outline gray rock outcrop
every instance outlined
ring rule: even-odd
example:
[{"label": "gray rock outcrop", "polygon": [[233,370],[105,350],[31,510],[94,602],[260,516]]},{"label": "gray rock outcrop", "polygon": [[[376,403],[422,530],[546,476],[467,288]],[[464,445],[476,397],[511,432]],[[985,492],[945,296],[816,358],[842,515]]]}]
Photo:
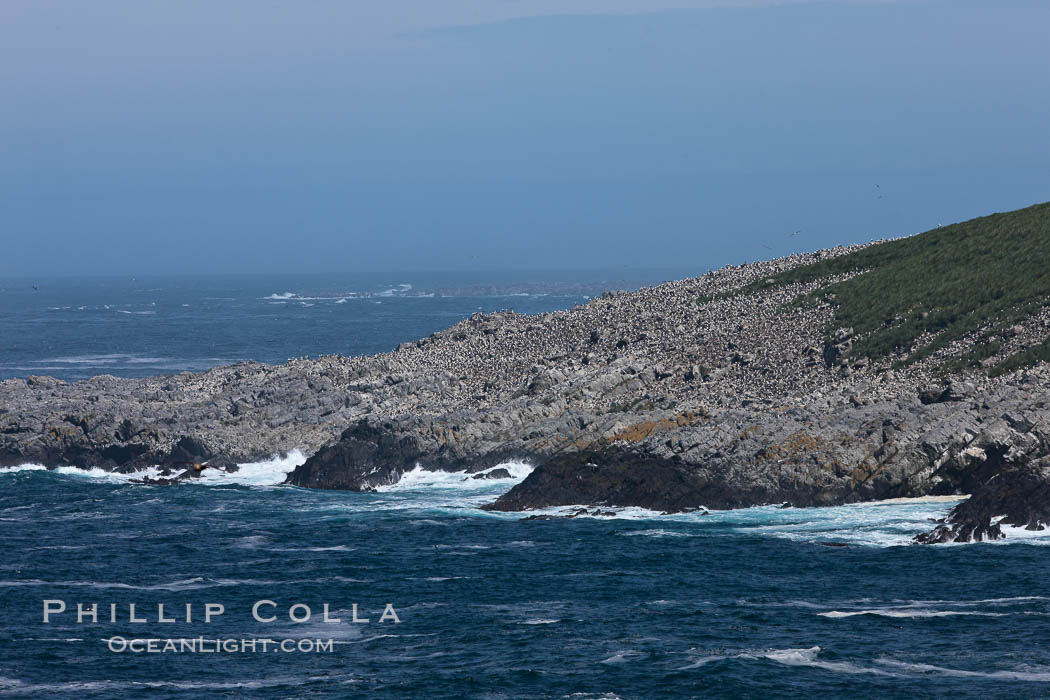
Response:
[{"label": "gray rock outcrop", "polygon": [[[103,376],[72,384],[41,377],[0,381],[0,466],[29,462],[126,470],[195,459],[230,465],[300,448],[310,457],[287,480],[304,487],[366,490],[393,483],[415,466],[480,473],[509,460],[524,460],[536,466],[533,474],[489,507],[515,511],[549,505],[634,505],[668,511],[787,502],[797,506],[824,505],[893,497],[971,493],[1004,469],[1038,461],[1050,454],[1050,369],[1045,365],[993,379],[976,370],[942,376],[944,359],[971,349],[960,343],[907,366],[851,355],[855,330],[844,327],[825,333],[835,314],[830,304],[794,305],[790,302],[827,282],[787,285],[739,295],[724,294],[798,266],[851,252],[854,246],[713,271],[703,276],[628,293],[614,291],[569,310],[533,316],[504,312],[475,315],[445,330],[376,356],[299,358],[278,366],[244,363],[203,372],[145,379],[119,379]],[[1042,341],[1050,330],[1043,322],[1023,325],[1007,350]]]}]

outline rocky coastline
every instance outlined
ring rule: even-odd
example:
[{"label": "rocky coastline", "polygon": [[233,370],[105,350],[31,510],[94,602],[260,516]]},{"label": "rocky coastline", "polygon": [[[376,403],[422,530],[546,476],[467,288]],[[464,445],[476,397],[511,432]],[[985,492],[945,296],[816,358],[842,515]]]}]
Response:
[{"label": "rocky coastline", "polygon": [[[394,482],[413,468],[478,472],[515,459],[536,466],[530,476],[486,508],[517,512],[554,505],[639,506],[669,512],[778,503],[815,506],[904,497],[984,493],[1004,477],[1050,459],[1050,369],[1045,363],[994,378],[974,369],[943,373],[944,358],[971,350],[973,343],[957,344],[903,367],[897,358],[852,357],[853,328],[835,328],[832,304],[792,305],[828,280],[734,293],[788,270],[855,252],[855,245],[737,266],[633,292],[610,292],[572,309],[530,317],[508,312],[473,316],[445,330],[377,356],[298,358],[279,366],[245,363],[205,371],[139,380],[101,376],[71,384],[45,377],[0,381],[0,464],[78,465],[125,471],[194,460],[225,468],[297,448],[312,456],[288,476],[288,484],[312,488],[367,490]],[[1001,535],[993,524],[969,526],[977,515],[960,508],[923,541],[936,542]],[[1042,342],[1050,331],[1046,308],[996,342],[1000,356]],[[1036,527],[1046,520],[1027,504],[1028,516],[1011,519]],[[1013,503],[984,495],[980,513]]]}]

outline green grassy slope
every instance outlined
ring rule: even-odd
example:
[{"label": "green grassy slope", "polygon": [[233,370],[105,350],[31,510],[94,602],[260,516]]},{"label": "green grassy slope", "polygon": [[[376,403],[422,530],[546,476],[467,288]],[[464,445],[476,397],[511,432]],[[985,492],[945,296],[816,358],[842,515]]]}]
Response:
[{"label": "green grassy slope", "polygon": [[[1050,304],[1050,202],[1011,212],[995,214],[940,228],[908,238],[871,246],[853,253],[788,271],[768,281],[739,291],[744,292],[797,282],[810,282],[845,273],[864,271],[847,281],[828,285],[798,303],[829,301],[836,307],[833,328],[852,327],[858,336],[850,356],[877,358],[914,348],[908,362],[916,361],[964,336],[980,331],[983,340],[947,370],[976,363],[996,353],[998,333]],[[1050,344],[1045,343],[1008,359],[991,371],[998,373],[1050,358]],[[927,332],[935,334],[932,341],[916,349],[916,341]]]}]

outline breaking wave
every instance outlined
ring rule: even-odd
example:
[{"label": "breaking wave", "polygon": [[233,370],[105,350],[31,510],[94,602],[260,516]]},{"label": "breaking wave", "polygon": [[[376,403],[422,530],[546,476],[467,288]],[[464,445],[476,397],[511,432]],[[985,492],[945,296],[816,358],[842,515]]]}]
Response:
[{"label": "breaking wave", "polygon": [[[223,485],[268,486],[282,484],[289,473],[307,460],[302,450],[295,449],[284,455],[276,455],[267,460],[240,464],[237,471],[229,473],[215,470],[211,471],[206,470],[198,477],[182,482],[188,485]],[[130,473],[122,473],[107,471],[100,468],[85,468],[69,466],[61,466],[50,469],[40,464],[25,464],[17,466],[0,469],[0,475],[31,471],[47,471],[64,476],[91,479],[119,483],[134,483],[146,477],[157,478],[162,476],[161,469],[156,466]]]},{"label": "breaking wave", "polygon": [[[420,465],[402,475],[396,483],[377,487],[371,494],[354,494],[334,506],[317,495],[317,507],[323,510],[333,507],[361,512],[396,511],[419,509],[453,510],[476,517],[514,519],[532,516],[647,523],[649,528],[622,528],[615,534],[633,538],[673,539],[733,535],[781,539],[806,544],[873,547],[878,548],[913,546],[913,537],[932,528],[932,520],[944,517],[953,505],[965,497],[898,500],[817,508],[788,508],[765,506],[725,511],[711,510],[669,514],[638,507],[599,507],[580,505],[550,507],[521,512],[492,512],[479,510],[525,479],[534,468],[524,462],[508,462],[477,473],[432,470]],[[205,486],[235,485],[261,487],[283,484],[288,474],[306,461],[307,455],[298,449],[264,460],[241,464],[236,472],[205,471],[200,477],[186,480],[186,484]],[[66,467],[53,468],[49,472],[73,478],[86,478],[117,483],[133,483],[145,477],[156,478],[164,476],[156,467],[128,474],[110,472],[97,468]],[[1050,544],[1050,531],[1032,532],[1011,528],[1006,539],[984,544]],[[850,617],[867,614],[891,617],[923,617],[922,612],[862,609],[827,611],[827,617]],[[28,464],[0,470],[0,475],[46,469],[39,465]],[[508,473],[496,478],[482,478],[500,468]],[[927,616],[948,616],[961,613],[935,611]]]},{"label": "breaking wave", "polygon": [[302,294],[290,291],[275,292],[260,298],[265,301],[276,302],[330,302],[336,304],[344,304],[351,299],[365,299],[377,297],[383,298],[408,296],[413,297],[434,297],[433,293],[413,293],[413,284],[404,283],[394,286],[381,289],[377,291],[344,291],[329,293],[311,293]]},{"label": "breaking wave", "polygon": [[743,651],[733,654],[716,654],[697,657],[679,670],[697,669],[712,663],[732,660],[755,661],[771,661],[781,665],[814,668],[835,673],[886,676],[898,678],[914,678],[922,676],[944,676],[978,680],[1044,682],[1050,681],[1050,670],[1018,670],[1010,669],[986,671],[974,671],[944,667],[930,664],[905,662],[883,656],[870,662],[854,660],[838,660],[822,656],[825,652],[819,645],[806,648],[789,648],[758,651]]},{"label": "breaking wave", "polygon": [[[428,470],[418,465],[413,470],[406,472],[396,484],[381,486],[375,490],[382,493],[391,493],[435,489],[466,491],[492,490],[492,486],[499,486],[502,490],[523,480],[532,472],[533,466],[519,462],[508,462],[477,473],[470,473],[463,471],[451,472]],[[486,475],[497,469],[505,469],[511,476],[503,478],[474,478]]]},{"label": "breaking wave", "polygon": [[834,618],[844,618],[858,616],[869,615],[896,618],[930,618],[939,617],[962,616],[1003,617],[1006,613],[996,613],[973,611],[935,610],[918,609],[914,610],[904,609],[886,608],[882,609],[873,609],[849,611],[830,611],[817,614],[823,617]]}]

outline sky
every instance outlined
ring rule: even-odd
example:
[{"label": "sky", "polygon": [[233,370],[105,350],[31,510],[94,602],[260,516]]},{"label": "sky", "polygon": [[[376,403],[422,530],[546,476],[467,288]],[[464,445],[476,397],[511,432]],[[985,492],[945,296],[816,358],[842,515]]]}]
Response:
[{"label": "sky", "polygon": [[0,276],[579,268],[711,268],[836,245],[915,233],[943,224],[1050,200],[1050,3],[1040,0],[761,1],[615,0],[285,0],[4,0],[0,5]]}]

